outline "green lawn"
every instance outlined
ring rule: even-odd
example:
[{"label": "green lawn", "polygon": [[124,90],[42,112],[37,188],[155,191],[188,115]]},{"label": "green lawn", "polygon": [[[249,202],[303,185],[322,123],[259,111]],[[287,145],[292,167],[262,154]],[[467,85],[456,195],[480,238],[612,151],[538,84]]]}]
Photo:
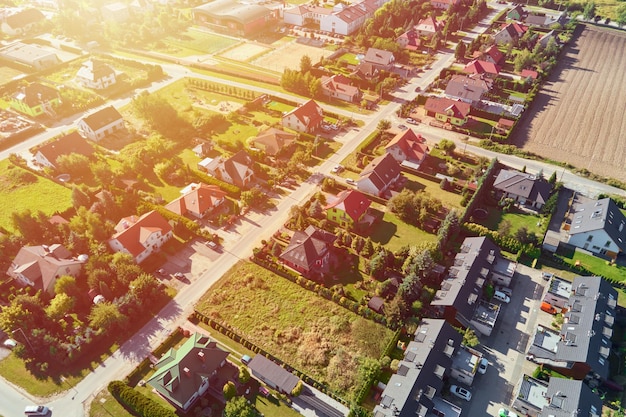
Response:
[{"label": "green lawn", "polygon": [[356,54],[352,53],[346,53],[337,58],[337,61],[342,61],[342,60],[348,63],[348,64],[357,65],[359,64],[359,60],[357,58]]},{"label": "green lawn", "polygon": [[12,213],[21,212],[29,209],[33,212],[41,211],[47,215],[65,211],[72,205],[71,190],[48,179],[35,175],[28,171],[13,165],[7,160],[2,160],[0,164],[0,227],[12,233],[15,232],[12,222]]},{"label": "green lawn", "polygon": [[533,232],[541,238],[543,228],[542,226],[546,219],[538,215],[534,215],[522,212],[516,209],[512,209],[512,211],[507,213],[502,212],[499,208],[489,207],[487,219],[481,221],[475,220],[491,230],[498,230],[500,225],[504,221],[508,221],[512,224],[508,235],[514,236],[517,230],[523,227],[526,227],[528,231]]},{"label": "green lawn", "polygon": [[370,236],[373,242],[383,244],[388,250],[395,251],[405,246],[423,243],[429,243],[436,242],[437,236],[426,232],[412,225],[405,223],[392,213],[386,212],[383,217],[382,221],[376,225]]},{"label": "green lawn", "polygon": [[601,276],[619,281],[626,281],[626,267],[616,265],[612,265],[606,260],[577,251],[570,257],[560,256],[561,259],[570,265],[575,265],[578,261],[581,266],[585,268],[595,275]]},{"label": "green lawn", "polygon": [[371,358],[378,359],[393,334],[390,330],[358,315],[254,264],[242,261],[235,266],[216,283],[199,301],[196,308],[205,315],[224,322],[237,329],[239,334],[317,380],[327,383],[329,387],[343,395],[352,395],[357,388],[357,371],[360,358]]},{"label": "green lawn", "polygon": [[431,181],[403,171],[403,175],[409,180],[407,183],[406,188],[415,191],[423,190],[431,196],[440,200],[445,208],[450,209],[456,208],[461,213],[464,209],[460,204],[462,197],[461,195],[442,190],[439,182]]},{"label": "green lawn", "polygon": [[165,44],[169,46],[167,53],[177,56],[184,57],[199,54],[212,54],[221,50],[239,43],[239,41],[234,39],[211,33],[190,29],[183,33],[176,36],[170,36],[164,40]]}]

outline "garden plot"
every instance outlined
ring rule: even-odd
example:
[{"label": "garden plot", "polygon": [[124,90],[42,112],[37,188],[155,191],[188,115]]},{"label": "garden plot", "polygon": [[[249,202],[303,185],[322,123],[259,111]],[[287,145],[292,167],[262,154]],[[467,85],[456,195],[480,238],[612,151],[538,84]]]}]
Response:
[{"label": "garden plot", "polygon": [[296,70],[300,68],[300,61],[303,56],[309,56],[314,65],[323,58],[330,56],[334,52],[329,50],[310,46],[293,42],[283,46],[256,59],[251,63],[257,66],[272,70],[281,72],[287,69]]},{"label": "garden plot", "polygon": [[231,59],[243,62],[246,62],[254,57],[266,53],[272,49],[264,46],[252,43],[243,43],[228,50],[221,54],[222,57]]}]

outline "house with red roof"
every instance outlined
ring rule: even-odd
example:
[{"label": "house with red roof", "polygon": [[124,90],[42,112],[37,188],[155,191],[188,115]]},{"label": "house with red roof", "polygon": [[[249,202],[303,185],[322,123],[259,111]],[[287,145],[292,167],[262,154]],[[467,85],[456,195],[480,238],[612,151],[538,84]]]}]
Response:
[{"label": "house with red roof", "polygon": [[434,117],[439,121],[452,124],[458,126],[463,126],[467,121],[471,108],[470,104],[459,101],[446,98],[434,97],[430,97],[426,100],[425,107],[428,116]]},{"label": "house with red roof", "polygon": [[192,183],[181,191],[182,196],[165,205],[165,208],[176,214],[183,216],[191,216],[200,219],[214,212],[225,200],[226,193],[217,186],[213,185]]},{"label": "house with red roof", "polygon": [[114,252],[121,252],[130,254],[138,264],[142,262],[153,253],[158,252],[163,245],[173,236],[172,227],[164,217],[156,211],[153,210],[138,217],[134,215],[121,219],[115,227],[115,233],[108,242],[109,245]]},{"label": "house with red roof", "polygon": [[501,65],[504,61],[505,56],[499,49],[496,45],[491,45],[487,50],[483,51],[477,51],[471,56],[475,59],[483,61],[489,62],[496,65]]},{"label": "house with red roof", "polygon": [[99,90],[105,89],[115,84],[116,82],[116,73],[110,66],[99,60],[91,59],[84,62],[76,75],[76,80],[84,87]]},{"label": "house with red roof", "polygon": [[105,137],[121,131],[125,130],[124,120],[120,113],[112,106],[108,106],[82,118],[78,123],[78,127],[80,131],[86,138],[97,142]]},{"label": "house with red roof", "polygon": [[408,129],[397,134],[385,147],[385,152],[390,155],[401,165],[405,165],[413,169],[419,169],[419,167],[424,161],[429,151],[429,149],[425,142],[425,140],[420,134],[416,134],[412,129]]},{"label": "house with red roof", "polygon": [[56,114],[54,109],[61,105],[61,100],[59,92],[53,87],[36,82],[20,88],[18,92],[12,95],[10,99],[10,107],[19,112],[32,117],[36,117],[46,114],[53,117]]},{"label": "house with red roof", "polygon": [[348,102],[358,102],[360,99],[362,94],[358,87],[351,85],[351,80],[343,75],[337,74],[330,77],[326,76],[322,76],[321,81],[321,86],[323,94],[328,97],[337,99]]},{"label": "house with red roof", "polygon": [[411,28],[398,37],[396,41],[402,48],[414,51],[419,49],[421,44],[418,33],[415,28]]},{"label": "house with red roof", "polygon": [[292,133],[289,133],[279,129],[271,128],[259,133],[251,142],[251,146],[255,147],[264,151],[268,155],[275,156],[283,151],[291,148],[291,145],[295,143],[296,139],[296,135]]},{"label": "house with red roof", "polygon": [[360,177],[357,181],[357,188],[359,191],[381,197],[385,195],[392,186],[402,177],[401,172],[401,167],[391,154],[386,153],[371,161],[363,170],[360,174]]},{"label": "house with red roof", "polygon": [[538,72],[534,70],[524,69],[523,69],[521,73],[521,77],[525,79],[530,78],[534,81],[535,80],[536,80],[538,76]]},{"label": "house with red roof", "polygon": [[493,36],[495,43],[499,45],[515,43],[525,34],[528,28],[527,27],[516,22],[502,24],[501,29]]},{"label": "house with red roof", "polygon": [[443,22],[438,22],[434,17],[430,16],[423,19],[415,26],[415,30],[420,38],[421,37],[431,38],[435,35],[439,33],[443,28]]},{"label": "house with red roof", "polygon": [[311,225],[306,228],[305,231],[298,231],[294,232],[289,244],[281,254],[279,258],[286,265],[304,275],[310,276],[315,275],[322,275],[327,272],[330,265],[331,249],[336,238],[334,234],[315,227]]},{"label": "house with red roof", "polygon": [[[205,335],[195,333],[178,348],[170,348],[154,365],[156,372],[145,382],[151,387],[162,397],[179,409],[186,411],[209,389],[211,383],[215,384],[213,378],[227,363],[228,352],[218,347],[216,342]],[[217,385],[214,389],[221,391],[223,387]]]},{"label": "house with red roof", "polygon": [[241,150],[229,158],[225,159],[219,158],[214,165],[208,168],[208,172],[219,179],[242,188],[246,187],[251,183],[254,174],[253,167],[254,163],[251,157],[243,150]]},{"label": "house with red roof", "polygon": [[463,72],[470,74],[485,75],[494,78],[500,73],[501,69],[499,66],[490,62],[475,59],[470,62],[464,67]]},{"label": "house with red roof", "polygon": [[308,133],[312,133],[321,127],[323,120],[323,109],[314,100],[310,100],[294,109],[282,117],[282,126],[301,132]]},{"label": "house with red roof", "polygon": [[36,290],[40,290],[54,296],[54,287],[57,279],[62,276],[66,275],[76,277],[80,274],[83,264],[86,260],[86,256],[74,258],[69,250],[60,244],[52,244],[54,245],[28,246],[22,247],[7,270],[7,274],[23,286],[31,286]]},{"label": "house with red roof", "polygon": [[430,2],[433,8],[443,10],[447,10],[451,8],[451,7],[459,4],[461,0],[430,0]]},{"label": "house with red roof", "polygon": [[329,220],[349,230],[353,230],[363,223],[372,224],[365,221],[367,217],[366,215],[372,202],[363,194],[356,190],[351,189],[342,191],[324,207]]},{"label": "house with red roof", "polygon": [[36,152],[34,158],[37,163],[45,167],[56,168],[57,159],[61,156],[73,154],[79,154],[91,158],[94,153],[94,147],[88,142],[76,131],[69,134],[52,140],[39,147]]}]

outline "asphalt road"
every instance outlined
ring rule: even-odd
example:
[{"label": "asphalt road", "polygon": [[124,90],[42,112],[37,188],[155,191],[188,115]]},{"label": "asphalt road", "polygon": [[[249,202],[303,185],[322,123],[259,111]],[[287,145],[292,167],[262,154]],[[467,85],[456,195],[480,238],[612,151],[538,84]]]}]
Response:
[{"label": "asphalt road", "polygon": [[[112,380],[121,379],[166,338],[168,334],[184,323],[187,317],[193,310],[194,303],[225,273],[240,259],[246,259],[261,240],[281,226],[288,217],[290,208],[307,200],[318,188],[313,181],[302,184],[290,194],[279,201],[276,209],[265,215],[249,214],[259,233],[250,233],[232,242],[214,262],[211,269],[182,289],[172,301],[137,333],[81,381],[76,387],[52,399],[46,400],[34,398],[0,378],[0,413],[6,417],[21,415],[25,406],[34,403],[47,403],[53,409],[53,416],[79,417],[85,415],[85,405]],[[448,67],[454,59],[452,53],[440,54],[430,70],[413,79],[409,84],[394,94],[395,99],[376,113],[367,115],[349,113],[332,108],[336,112],[362,120],[365,124],[361,129],[348,131],[337,139],[344,144],[340,150],[317,168],[317,172],[328,175],[333,167],[356,149],[371,131],[375,130],[379,121],[385,119],[399,123],[396,113],[402,103],[415,97],[415,86],[425,87],[434,80],[442,69]],[[559,174],[559,179],[569,187],[591,195],[604,192],[626,195],[624,191],[588,180],[541,162],[530,161],[508,155],[499,155],[465,143],[460,135],[419,124],[415,130],[425,136],[430,143],[435,143],[443,138],[455,140],[458,149],[491,158],[496,157],[504,163],[516,168],[526,166],[528,172],[538,172],[542,170],[547,177],[556,170]],[[21,153],[29,148],[71,128],[80,115],[76,115],[61,122],[51,129],[7,150],[0,153],[0,158],[6,158],[11,153]],[[182,66],[168,64],[163,67],[171,77],[167,80],[154,84],[145,90],[153,92],[174,81],[192,74],[188,69]],[[495,16],[494,12],[466,36],[466,42],[488,27],[488,20]],[[131,96],[109,102],[118,108],[130,100]],[[214,81],[219,79],[193,73],[192,76]],[[238,86],[264,92],[263,89],[232,83]],[[267,93],[276,94],[273,90]]]}]

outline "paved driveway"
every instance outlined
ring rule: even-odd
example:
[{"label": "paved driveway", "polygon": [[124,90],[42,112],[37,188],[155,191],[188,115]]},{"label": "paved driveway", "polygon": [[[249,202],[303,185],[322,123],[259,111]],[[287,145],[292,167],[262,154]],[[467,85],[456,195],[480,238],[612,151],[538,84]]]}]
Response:
[{"label": "paved driveway", "polygon": [[472,402],[464,404],[462,415],[468,417],[497,416],[499,408],[504,407],[510,408],[521,376],[525,373],[531,373],[537,365],[525,360],[525,353],[530,342],[529,338],[534,332],[539,317],[543,323],[547,319],[540,316],[546,314],[539,309],[545,288],[546,282],[542,280],[540,271],[519,264],[514,280],[512,301],[508,305],[503,304],[501,313],[491,336],[480,338],[481,344],[477,349],[481,351],[489,361],[490,366],[485,374],[477,376],[471,389],[473,395]]}]

